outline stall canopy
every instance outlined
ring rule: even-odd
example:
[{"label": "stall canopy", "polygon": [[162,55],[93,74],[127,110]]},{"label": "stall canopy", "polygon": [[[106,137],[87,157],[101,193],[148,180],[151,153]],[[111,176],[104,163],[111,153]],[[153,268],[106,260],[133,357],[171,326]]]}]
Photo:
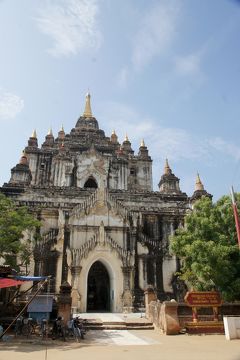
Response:
[{"label": "stall canopy", "polygon": [[7,277],[0,277],[0,289],[3,288],[15,286],[21,285],[23,283],[27,281],[39,281],[43,280],[47,278],[46,276],[41,277],[41,276],[11,276]]}]

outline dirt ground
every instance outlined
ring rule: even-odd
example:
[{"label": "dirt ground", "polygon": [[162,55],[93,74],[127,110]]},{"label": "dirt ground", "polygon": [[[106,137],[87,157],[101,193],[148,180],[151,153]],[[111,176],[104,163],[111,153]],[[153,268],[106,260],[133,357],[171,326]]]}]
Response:
[{"label": "dirt ground", "polygon": [[142,330],[125,332],[126,338],[136,339],[136,344],[139,340],[139,344],[124,345],[124,341],[120,341],[123,333],[117,333],[113,332],[105,333],[101,331],[89,331],[85,339],[78,343],[71,341],[66,342],[49,340],[43,341],[38,339],[22,340],[17,340],[13,338],[9,338],[4,341],[0,342],[0,360],[77,360],[81,359],[86,360],[167,360],[240,360],[240,340],[234,340],[230,341],[226,340],[224,335],[212,335],[192,336],[186,335],[168,336],[160,334],[157,330],[150,330],[146,331]]}]

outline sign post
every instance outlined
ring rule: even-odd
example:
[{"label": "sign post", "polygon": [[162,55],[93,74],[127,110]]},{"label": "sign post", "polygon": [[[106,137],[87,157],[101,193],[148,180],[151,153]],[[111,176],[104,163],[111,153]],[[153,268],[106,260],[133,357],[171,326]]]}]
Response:
[{"label": "sign post", "polygon": [[[184,299],[188,306],[192,307],[192,322],[188,322],[186,325],[187,331],[190,333],[223,333],[224,331],[223,322],[219,321],[218,309],[222,305],[222,301],[219,292],[213,291],[192,291],[187,293]],[[209,307],[213,309],[213,321],[199,321],[198,314],[198,309],[201,308],[209,308]]]}]

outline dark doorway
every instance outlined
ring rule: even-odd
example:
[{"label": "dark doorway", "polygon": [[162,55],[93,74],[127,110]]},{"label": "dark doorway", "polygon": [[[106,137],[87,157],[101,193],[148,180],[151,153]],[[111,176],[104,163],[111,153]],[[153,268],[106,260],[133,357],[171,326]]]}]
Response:
[{"label": "dark doorway", "polygon": [[87,304],[87,311],[110,311],[110,282],[108,273],[105,267],[100,261],[96,261],[92,266],[89,271],[88,278]]},{"label": "dark doorway", "polygon": [[90,176],[92,177],[89,177],[87,181],[85,182],[84,187],[85,188],[98,188],[98,186],[96,180],[95,181],[94,177]]}]

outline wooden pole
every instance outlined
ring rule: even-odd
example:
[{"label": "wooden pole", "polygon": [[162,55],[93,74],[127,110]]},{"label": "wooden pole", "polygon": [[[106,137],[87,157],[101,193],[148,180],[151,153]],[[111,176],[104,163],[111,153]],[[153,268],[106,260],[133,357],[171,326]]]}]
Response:
[{"label": "wooden pole", "polygon": [[33,300],[40,291],[44,285],[48,282],[49,278],[50,277],[47,277],[40,286],[38,290],[36,292],[31,298],[25,305],[18,315],[16,317],[2,334],[0,337],[0,341],[1,340],[3,336],[4,336],[14,323],[23,313],[27,307]]}]

